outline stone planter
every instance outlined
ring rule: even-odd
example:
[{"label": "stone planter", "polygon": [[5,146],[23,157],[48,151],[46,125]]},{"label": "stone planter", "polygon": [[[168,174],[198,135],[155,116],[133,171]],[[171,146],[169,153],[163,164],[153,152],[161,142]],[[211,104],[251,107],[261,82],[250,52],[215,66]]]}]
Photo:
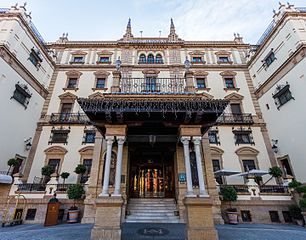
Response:
[{"label": "stone planter", "polygon": [[79,212],[81,211],[78,210],[68,210],[68,218],[67,222],[70,223],[77,223],[78,221]]},{"label": "stone planter", "polygon": [[229,221],[229,224],[236,224],[234,225],[238,224],[238,212],[228,211],[226,211],[227,216]]}]

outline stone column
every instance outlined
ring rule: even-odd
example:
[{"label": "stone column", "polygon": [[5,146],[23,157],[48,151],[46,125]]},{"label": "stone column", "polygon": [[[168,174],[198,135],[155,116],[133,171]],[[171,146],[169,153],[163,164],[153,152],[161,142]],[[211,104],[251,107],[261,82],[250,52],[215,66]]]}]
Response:
[{"label": "stone column", "polygon": [[110,165],[112,150],[112,145],[114,140],[114,136],[106,136],[107,149],[106,156],[105,166],[104,173],[103,187],[102,192],[99,196],[109,196],[109,179],[110,169]]},{"label": "stone column", "polygon": [[125,136],[117,136],[118,148],[117,157],[116,168],[115,185],[115,189],[113,194],[111,195],[114,196],[121,196],[120,186],[121,182],[122,164],[123,149],[123,145],[125,140]]},{"label": "stone column", "polygon": [[186,195],[189,197],[195,196],[193,192],[192,180],[191,173],[190,160],[190,156],[189,145],[190,137],[181,137],[181,142],[183,143],[184,151],[184,157],[185,163],[186,175],[187,187],[187,191]]},{"label": "stone column", "polygon": [[193,76],[193,72],[189,71],[186,71],[185,76],[186,82],[186,86],[185,91],[188,92],[193,93],[195,92],[195,88]]},{"label": "stone column", "polygon": [[197,167],[198,177],[199,183],[200,197],[208,197],[208,195],[206,191],[205,186],[204,178],[202,164],[202,158],[200,149],[200,145],[202,137],[200,136],[198,137],[193,137],[192,142],[193,140],[195,150]]},{"label": "stone column", "polygon": [[114,92],[119,92],[120,90],[120,84],[121,72],[116,70],[112,72],[113,76],[113,80],[111,90],[112,94]]}]

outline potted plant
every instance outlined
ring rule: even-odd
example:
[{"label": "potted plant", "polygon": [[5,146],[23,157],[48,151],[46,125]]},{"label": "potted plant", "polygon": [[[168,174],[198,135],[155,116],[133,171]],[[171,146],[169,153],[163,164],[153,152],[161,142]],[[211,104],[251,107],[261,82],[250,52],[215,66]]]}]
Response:
[{"label": "potted plant", "polygon": [[[276,166],[269,168],[269,174],[271,177],[262,185],[266,185],[272,178],[276,178],[274,179],[279,180],[283,173],[280,167]],[[278,181],[279,183],[281,182],[279,181]]]},{"label": "potted plant", "polygon": [[83,195],[85,192],[82,185],[80,184],[70,185],[67,192],[68,196],[69,199],[73,199],[74,200],[73,204],[68,211],[68,218],[67,222],[71,223],[75,223],[78,222],[79,210],[77,206],[75,204],[76,200],[81,199]]},{"label": "potted plant", "polygon": [[301,208],[297,205],[290,205],[289,207],[289,211],[291,216],[296,223],[297,225],[302,226],[303,226],[303,216],[301,212]]},{"label": "potted plant", "polygon": [[20,163],[19,162],[16,158],[12,158],[8,160],[7,164],[9,167],[8,172],[7,170],[7,175],[9,175],[11,168],[16,166]]},{"label": "potted plant", "polygon": [[74,172],[79,175],[81,175],[80,180],[81,181],[83,177],[83,176],[86,172],[87,170],[86,166],[82,164],[78,164],[77,167],[76,167]]},{"label": "potted plant", "polygon": [[43,177],[44,175],[44,183],[46,183],[50,177],[53,172],[54,174],[54,170],[53,167],[49,166],[51,165],[47,165],[43,167],[42,166],[41,173]]},{"label": "potted plant", "polygon": [[60,175],[63,180],[63,184],[65,184],[65,180],[70,176],[70,173],[66,172],[62,172],[61,175]]},{"label": "potted plant", "polygon": [[238,213],[236,208],[232,208],[231,203],[233,201],[237,201],[238,195],[237,197],[237,193],[234,187],[232,186],[225,186],[220,189],[220,192],[222,196],[223,201],[229,201],[230,207],[226,211],[227,216],[230,224],[238,224]]}]

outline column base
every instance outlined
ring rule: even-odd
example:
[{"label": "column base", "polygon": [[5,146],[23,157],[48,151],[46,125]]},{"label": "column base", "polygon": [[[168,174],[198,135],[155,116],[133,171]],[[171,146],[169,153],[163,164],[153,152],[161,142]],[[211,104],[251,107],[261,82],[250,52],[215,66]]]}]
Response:
[{"label": "column base", "polygon": [[194,193],[195,192],[186,192],[186,197],[197,197],[196,193],[195,195]]},{"label": "column base", "polygon": [[121,197],[98,197],[95,203],[96,207],[95,224],[92,230],[91,235],[91,240],[121,240],[121,216],[123,200]]},{"label": "column base", "polygon": [[185,198],[183,202],[184,202],[186,209],[187,217],[186,221],[187,227],[187,234],[188,240],[218,240],[218,234],[215,228],[213,220],[212,207],[213,203],[211,198]]},{"label": "column base", "polygon": [[121,197],[123,196],[119,193],[114,193],[110,196],[115,197]]}]

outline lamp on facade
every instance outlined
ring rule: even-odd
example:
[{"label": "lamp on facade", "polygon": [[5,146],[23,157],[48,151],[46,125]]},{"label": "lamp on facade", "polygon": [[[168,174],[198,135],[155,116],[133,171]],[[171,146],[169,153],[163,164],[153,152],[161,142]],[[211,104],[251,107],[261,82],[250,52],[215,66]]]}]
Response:
[{"label": "lamp on facade", "polygon": [[278,153],[278,148],[277,143],[278,145],[278,140],[271,139],[272,143],[272,149],[274,153]]},{"label": "lamp on facade", "polygon": [[121,63],[122,63],[120,59],[120,58],[119,56],[115,63],[116,67],[116,70],[119,71],[121,67]]},{"label": "lamp on facade", "polygon": [[191,63],[188,59],[188,57],[186,57],[186,59],[184,63],[186,71],[190,71],[189,70],[191,66]]},{"label": "lamp on facade", "polygon": [[32,144],[31,143],[31,139],[33,138],[29,137],[31,138],[25,139],[24,143],[25,141],[25,147],[26,151],[29,151],[31,148]]}]

